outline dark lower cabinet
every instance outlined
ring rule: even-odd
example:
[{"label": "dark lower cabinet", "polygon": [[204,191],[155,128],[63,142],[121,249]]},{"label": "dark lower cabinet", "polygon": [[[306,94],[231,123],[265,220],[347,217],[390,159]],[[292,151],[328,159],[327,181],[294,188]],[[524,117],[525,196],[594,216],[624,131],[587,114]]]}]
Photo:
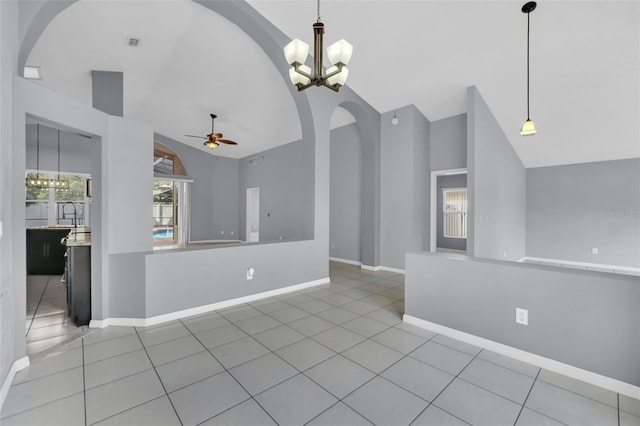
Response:
[{"label": "dark lower cabinet", "polygon": [[71,228],[44,228],[40,229],[27,229],[27,275],[62,275],[64,272],[66,247],[60,241],[69,234]]},{"label": "dark lower cabinet", "polygon": [[66,278],[67,288],[67,296],[69,316],[77,326],[88,325],[91,317],[91,246],[71,246],[67,247],[67,274]]}]

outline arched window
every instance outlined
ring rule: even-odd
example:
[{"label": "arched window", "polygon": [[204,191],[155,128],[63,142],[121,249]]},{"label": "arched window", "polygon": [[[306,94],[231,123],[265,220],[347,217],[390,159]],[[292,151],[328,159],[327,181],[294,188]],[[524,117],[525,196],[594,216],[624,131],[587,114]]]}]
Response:
[{"label": "arched window", "polygon": [[157,142],[154,142],[154,174],[185,176],[187,174],[183,163],[177,154],[168,147]]},{"label": "arched window", "polygon": [[177,154],[169,148],[156,142],[154,146],[154,159],[153,163],[154,171],[153,204],[153,240],[154,246],[185,246],[189,239],[190,195],[189,180],[177,176],[186,176],[186,171],[183,163]]}]

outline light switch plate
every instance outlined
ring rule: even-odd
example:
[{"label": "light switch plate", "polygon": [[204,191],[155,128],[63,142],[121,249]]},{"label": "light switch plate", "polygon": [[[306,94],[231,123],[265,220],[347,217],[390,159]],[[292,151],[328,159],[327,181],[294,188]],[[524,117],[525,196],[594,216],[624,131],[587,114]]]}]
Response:
[{"label": "light switch plate", "polygon": [[524,325],[528,325],[528,310],[520,308],[516,308],[516,323]]}]

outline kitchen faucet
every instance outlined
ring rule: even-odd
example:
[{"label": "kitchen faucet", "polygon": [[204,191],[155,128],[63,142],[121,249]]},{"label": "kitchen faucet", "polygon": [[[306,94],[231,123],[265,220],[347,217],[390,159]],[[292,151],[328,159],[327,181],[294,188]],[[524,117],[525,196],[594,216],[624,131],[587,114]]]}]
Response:
[{"label": "kitchen faucet", "polygon": [[64,219],[65,211],[64,209],[67,204],[71,204],[73,208],[73,212],[74,216],[72,224],[75,227],[73,228],[77,228],[77,212],[75,204],[71,201],[67,201],[63,204],[62,209],[63,217]]}]

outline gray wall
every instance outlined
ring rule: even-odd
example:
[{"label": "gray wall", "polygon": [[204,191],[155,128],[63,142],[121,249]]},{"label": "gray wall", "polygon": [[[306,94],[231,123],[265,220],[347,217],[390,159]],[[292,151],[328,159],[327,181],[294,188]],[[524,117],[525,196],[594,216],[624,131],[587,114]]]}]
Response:
[{"label": "gray wall", "polygon": [[[73,133],[62,131],[60,133],[60,169],[62,172],[79,173],[91,173],[92,164],[91,161],[91,144],[89,138]],[[40,124],[40,141],[39,166],[40,170],[53,171],[58,171],[58,148],[57,141],[58,136],[57,129]],[[26,168],[36,170],[37,162],[37,124],[28,124],[26,127]]]},{"label": "gray wall", "polygon": [[[429,121],[412,105],[382,115],[381,122],[382,145],[381,184],[381,264],[388,267],[404,269],[404,257],[406,252],[425,249],[429,241],[429,210],[428,206],[430,197],[429,138]],[[395,113],[399,121],[397,125],[390,123]]]},{"label": "gray wall", "polygon": [[431,122],[430,131],[430,166],[432,171],[462,168],[467,168],[467,114],[462,114]]},{"label": "gray wall", "polygon": [[[638,304],[640,293],[637,277],[613,274],[471,258],[457,259],[440,254],[412,253],[407,256],[405,284],[405,313],[409,315],[613,378],[640,387],[640,308]],[[515,307],[529,310],[529,326],[515,324]]]},{"label": "gray wall", "polygon": [[260,187],[260,241],[299,240],[313,238],[314,218],[314,161],[313,144],[302,140],[277,147],[240,160],[240,239],[246,239],[246,188]]},{"label": "gray wall", "polygon": [[468,180],[469,202],[467,253],[477,257],[513,260],[518,260],[525,256],[526,208],[526,170],[495,118],[476,87],[472,86],[467,91],[468,112],[467,116],[468,122]]},{"label": "gray wall", "polygon": [[453,175],[437,176],[437,205],[436,209],[437,221],[437,247],[459,250],[466,250],[466,239],[456,238],[449,238],[444,236],[443,219],[443,190],[450,188],[467,188],[467,174],[460,174],[458,175]]},{"label": "gray wall", "polygon": [[193,180],[191,187],[191,241],[217,239],[238,239],[240,229],[239,222],[239,160],[212,155],[156,133],[155,140],[173,150],[181,159],[186,169],[187,177]]},{"label": "gray wall", "polygon": [[361,262],[361,243],[362,165],[362,143],[357,125],[351,124],[330,131],[330,253],[331,257]]},{"label": "gray wall", "polygon": [[[0,386],[4,385],[13,362],[25,355],[25,327],[26,285],[15,277],[26,272],[26,266],[23,261],[19,269],[13,264],[20,259],[20,255],[14,255],[16,248],[13,241],[19,236],[13,232],[13,224],[21,219],[12,219],[16,182],[12,172],[14,162],[12,155],[14,135],[12,105],[14,101],[13,78],[17,65],[18,2],[9,2],[1,1],[0,6],[0,221],[3,225],[3,234],[0,239]],[[25,234],[21,234],[23,241]],[[24,201],[24,190],[22,185]]]},{"label": "gray wall", "polygon": [[[640,267],[640,159],[621,160],[527,169],[527,256],[633,267]],[[592,254],[592,248],[598,248],[598,254]]]},{"label": "gray wall", "polygon": [[124,109],[124,104],[123,100],[124,94],[123,72],[99,71],[94,70],[92,73],[92,93],[93,107],[108,114],[115,116],[122,117]]}]

